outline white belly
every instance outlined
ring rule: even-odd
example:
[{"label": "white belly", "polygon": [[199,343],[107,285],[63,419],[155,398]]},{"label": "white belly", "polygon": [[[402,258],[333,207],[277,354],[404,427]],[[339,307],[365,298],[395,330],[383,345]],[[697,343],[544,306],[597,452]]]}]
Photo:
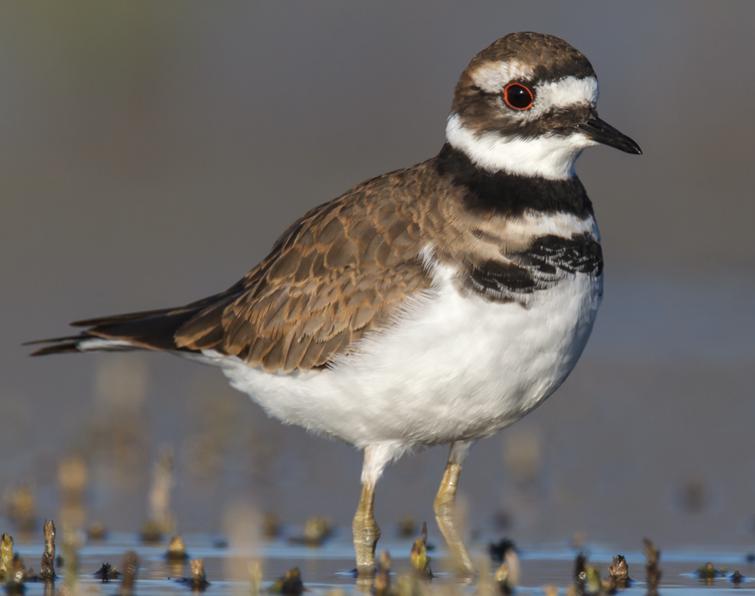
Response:
[{"label": "white belly", "polygon": [[356,353],[338,360],[330,369],[289,375],[277,375],[250,368],[237,359],[217,358],[234,387],[248,394],[271,415],[283,421],[341,438],[359,447],[386,441],[396,441],[404,445],[429,445],[486,436],[514,422],[547,398],[571,372],[588,339],[600,300],[602,280],[586,274],[569,275],[553,287],[533,293],[529,305],[491,302],[472,294],[460,294],[452,282],[453,270],[436,270],[436,289],[408,307],[394,326],[365,338]]}]

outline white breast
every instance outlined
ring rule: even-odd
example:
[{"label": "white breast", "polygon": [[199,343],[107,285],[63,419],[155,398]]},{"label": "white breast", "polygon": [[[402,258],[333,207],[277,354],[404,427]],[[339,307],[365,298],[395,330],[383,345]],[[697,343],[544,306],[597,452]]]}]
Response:
[{"label": "white breast", "polygon": [[223,367],[233,386],[251,396],[272,416],[317,432],[333,435],[361,447],[383,441],[397,441],[405,445],[428,445],[488,435],[512,423],[539,404],[561,384],[572,369],[586,344],[600,300],[602,279],[585,274],[570,275],[551,288],[533,293],[526,307],[516,303],[493,303],[470,293],[460,293],[453,280],[456,273],[451,267],[434,267],[435,288],[408,306],[392,326],[365,338],[352,355],[337,360],[331,369],[288,375],[269,374],[249,367],[237,359],[207,354]]}]

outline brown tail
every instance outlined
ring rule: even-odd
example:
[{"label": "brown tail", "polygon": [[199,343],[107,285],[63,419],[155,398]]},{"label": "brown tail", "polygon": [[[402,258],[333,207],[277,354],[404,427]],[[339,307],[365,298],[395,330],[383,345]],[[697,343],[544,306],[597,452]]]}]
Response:
[{"label": "brown tail", "polygon": [[[244,291],[243,280],[225,291],[180,307],[137,312],[76,321],[71,326],[84,328],[79,334],[29,342],[24,345],[43,345],[30,354],[36,356],[75,352],[100,351],[147,350],[192,352],[213,346],[222,339],[222,319],[224,308]],[[194,318],[203,320],[205,330],[202,342],[191,342],[191,347],[185,342],[178,344],[176,339],[180,329]]]},{"label": "brown tail", "polygon": [[36,356],[64,353],[94,351],[116,351],[142,349],[153,350],[179,350],[174,338],[177,331],[183,324],[197,314],[198,308],[190,307],[156,310],[110,316],[73,322],[71,326],[87,328],[78,334],[29,342],[25,345],[44,345],[30,354]]}]

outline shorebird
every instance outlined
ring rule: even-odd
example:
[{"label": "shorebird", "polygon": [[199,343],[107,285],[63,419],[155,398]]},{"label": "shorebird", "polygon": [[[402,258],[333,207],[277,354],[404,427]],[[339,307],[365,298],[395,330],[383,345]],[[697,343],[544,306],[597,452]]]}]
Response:
[{"label": "shorebird", "polygon": [[451,448],[434,505],[437,524],[461,573],[474,571],[453,516],[461,466],[471,443],[516,422],[554,392],[573,369],[587,341],[602,295],[602,251],[592,205],[573,167],[583,148],[602,143],[630,153],[642,153],[637,143],[597,117],[598,82],[589,60],[569,44],[553,35],[523,32],[502,37],[474,56],[457,83],[446,127],[446,141],[437,155],[412,167],[380,175],[309,211],[282,234],[267,256],[229,289],[180,307],[96,318],[72,323],[82,331],[72,336],[48,340],[35,354],[139,349],[168,352],[213,364],[222,370],[235,388],[247,394],[273,417],[350,443],[364,452],[360,500],[352,525],[358,573],[372,574],[379,529],[374,517],[374,490],[388,463],[415,449],[444,444]]}]

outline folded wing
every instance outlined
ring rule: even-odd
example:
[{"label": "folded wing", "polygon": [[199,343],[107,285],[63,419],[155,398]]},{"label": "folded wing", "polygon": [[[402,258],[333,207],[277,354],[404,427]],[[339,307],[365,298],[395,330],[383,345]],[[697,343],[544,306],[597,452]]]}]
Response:
[{"label": "folded wing", "polygon": [[324,367],[340,354],[348,353],[366,333],[389,323],[409,297],[430,287],[430,281],[419,257],[421,247],[418,227],[390,190],[390,181],[384,176],[310,211],[283,234],[267,257],[240,281],[226,291],[182,307],[92,319],[73,324],[86,327],[80,335],[50,340],[34,354],[39,355],[72,351],[142,349],[188,352],[212,351],[238,358],[269,371],[286,372]]}]

